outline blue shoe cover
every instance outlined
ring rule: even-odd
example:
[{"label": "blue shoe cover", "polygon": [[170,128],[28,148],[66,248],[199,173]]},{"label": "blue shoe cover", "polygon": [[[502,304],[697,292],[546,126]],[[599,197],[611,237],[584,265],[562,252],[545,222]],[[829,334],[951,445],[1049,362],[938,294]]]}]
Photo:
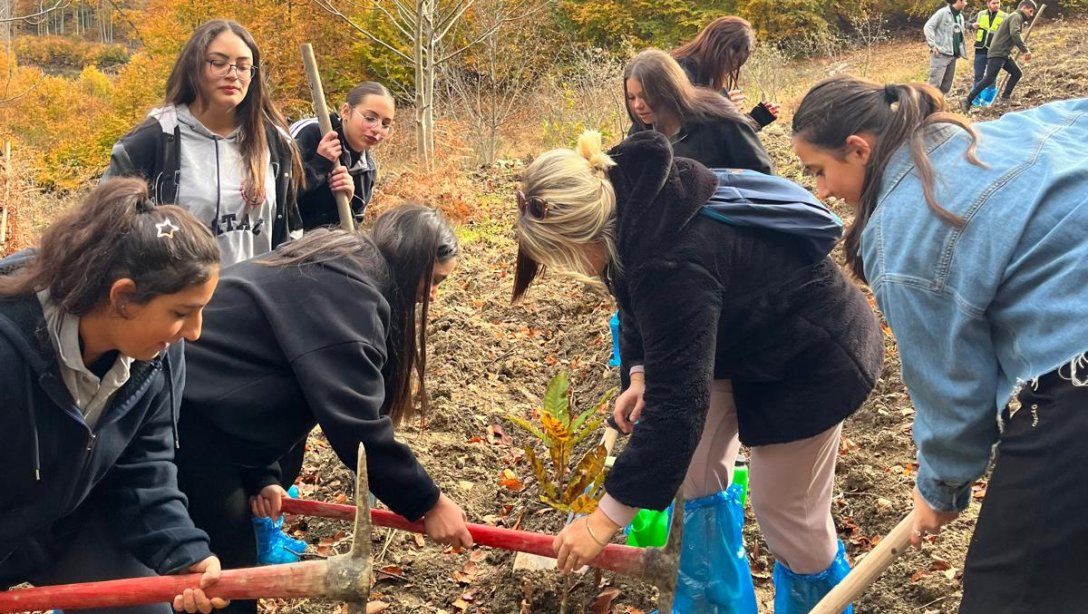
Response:
[{"label": "blue shoe cover", "polygon": [[[812,610],[821,599],[849,573],[850,567],[846,559],[843,545],[840,540],[836,555],[828,569],[814,574],[798,574],[793,572],[780,562],[776,562],[773,577],[775,587],[774,614],[806,614]],[[853,614],[852,605],[843,610],[843,614]]]},{"label": "blue shoe cover", "polygon": [[685,502],[684,509],[684,533],[679,566],[679,572],[672,614],[756,614],[757,610],[751,573],[742,537],[744,514],[740,501],[741,491],[739,486],[730,486],[728,490]]},{"label": "blue shoe cover", "polygon": [[[274,522],[269,518],[263,517],[252,518],[257,543],[258,565],[266,565],[299,562],[301,554],[305,552],[307,545],[305,541],[292,538],[283,532],[283,515]],[[287,493],[293,498],[298,496],[298,489],[293,485]]]}]

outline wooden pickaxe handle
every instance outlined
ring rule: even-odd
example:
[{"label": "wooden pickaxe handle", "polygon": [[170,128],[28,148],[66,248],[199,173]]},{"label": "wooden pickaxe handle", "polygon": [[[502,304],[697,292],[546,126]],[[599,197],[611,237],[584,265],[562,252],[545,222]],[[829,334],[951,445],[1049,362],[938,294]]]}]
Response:
[{"label": "wooden pickaxe handle", "polygon": [[[314,53],[310,43],[305,43],[301,47],[305,73],[307,75],[316,116],[321,132],[321,137],[333,130]],[[340,192],[333,192],[342,229],[350,232],[354,230],[354,218],[347,195]],[[333,161],[332,166],[335,170],[339,165],[339,161]]]},{"label": "wooden pickaxe handle", "polygon": [[[369,561],[339,555],[326,560],[223,571],[218,582],[204,591],[208,596],[229,599],[288,598],[320,598],[333,600],[366,601],[370,584],[345,584],[337,578],[359,577],[370,572]],[[187,588],[199,588],[201,573],[38,587],[0,592],[0,613],[118,607],[170,602]]]},{"label": "wooden pickaxe handle", "polygon": [[[483,546],[533,554],[550,558],[557,557],[552,547],[554,536],[550,535],[469,523],[467,527],[475,542]],[[593,567],[631,576],[642,577],[647,573],[645,552],[649,549],[638,548],[610,543],[589,565]],[[281,511],[285,513],[345,520],[354,520],[356,508],[350,505],[326,503],[312,500],[283,498]],[[371,525],[386,527],[417,533],[426,534],[423,521],[412,522],[388,510],[371,510]]]},{"label": "wooden pickaxe handle", "polygon": [[868,587],[909,547],[915,512],[911,511],[865,557],[860,563],[811,610],[809,614],[839,614]]}]

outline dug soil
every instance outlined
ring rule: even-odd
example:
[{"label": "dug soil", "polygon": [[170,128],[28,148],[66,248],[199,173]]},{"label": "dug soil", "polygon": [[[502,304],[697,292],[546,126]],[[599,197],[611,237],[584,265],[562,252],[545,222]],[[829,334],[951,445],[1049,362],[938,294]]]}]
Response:
[{"label": "dug soil", "polygon": [[[463,258],[455,274],[442,286],[438,303],[433,306],[428,346],[430,411],[425,425],[407,424],[399,431],[446,494],[461,504],[472,522],[553,534],[563,526],[567,517],[542,505],[521,448],[531,441],[504,417],[528,415],[538,404],[549,378],[562,369],[570,370],[576,401],[587,407],[616,382],[617,372],[606,364],[611,351],[607,322],[613,307],[606,297],[589,294],[579,285],[547,276],[521,305],[510,305],[514,248],[512,195],[517,169],[483,170],[476,179],[482,193],[496,195],[492,216],[462,228]],[[375,569],[380,570],[371,593],[371,610],[395,614],[423,612],[486,613],[559,612],[564,601],[568,612],[625,613],[649,612],[655,608],[655,589],[637,580],[593,571],[564,579],[549,571],[513,571],[514,553],[481,548],[456,553],[408,533],[376,528],[372,534]],[[913,408],[903,385],[893,337],[886,331],[885,370],[869,400],[845,423],[833,505],[836,524],[851,561],[858,562],[909,510],[915,468],[911,431]],[[930,542],[900,558],[855,604],[855,612],[889,614],[955,613],[960,599],[963,561],[979,505],[975,505]],[[1019,102],[1011,111],[1088,92],[1088,47],[1083,36],[1085,21],[1067,23],[1053,21],[1035,35],[1035,54],[1016,93]],[[329,501],[350,500],[352,479],[318,432],[314,432],[300,486],[304,497]],[[348,549],[351,529],[344,523],[291,517],[291,531],[310,543],[309,557],[327,556]],[[762,612],[772,612],[772,561],[749,507],[745,535]],[[761,134],[782,175],[805,182],[789,149],[788,116]],[[263,612],[327,612],[342,609],[338,604],[316,601],[264,601]],[[970,86],[970,63],[962,62],[950,103],[958,102]],[[916,56],[922,73],[926,61],[924,47],[912,42],[893,49]],[[991,119],[1011,109],[990,108],[973,113],[975,120]],[[975,500],[984,498],[985,480],[975,484]],[[848,211],[836,205],[839,213],[849,221]]]}]

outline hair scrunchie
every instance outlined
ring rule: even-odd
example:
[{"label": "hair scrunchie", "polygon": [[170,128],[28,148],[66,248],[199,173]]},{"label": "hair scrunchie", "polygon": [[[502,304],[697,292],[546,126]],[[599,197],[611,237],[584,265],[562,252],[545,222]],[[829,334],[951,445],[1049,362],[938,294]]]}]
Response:
[{"label": "hair scrunchie", "polygon": [[884,99],[886,103],[890,105],[898,102],[899,94],[898,90],[898,86],[891,84],[886,84],[884,87]]}]

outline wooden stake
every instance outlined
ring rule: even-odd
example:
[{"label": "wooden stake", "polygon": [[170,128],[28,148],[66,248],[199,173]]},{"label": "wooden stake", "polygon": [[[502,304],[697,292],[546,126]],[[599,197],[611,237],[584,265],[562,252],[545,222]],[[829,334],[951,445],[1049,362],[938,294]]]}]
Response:
[{"label": "wooden stake", "polygon": [[[301,47],[305,71],[309,82],[314,108],[320,128],[322,136],[333,130],[316,61],[311,44],[305,43]],[[350,232],[354,231],[354,219],[347,196],[340,192],[333,192],[336,203],[342,229]],[[339,161],[333,161],[333,171],[340,166]]]}]

